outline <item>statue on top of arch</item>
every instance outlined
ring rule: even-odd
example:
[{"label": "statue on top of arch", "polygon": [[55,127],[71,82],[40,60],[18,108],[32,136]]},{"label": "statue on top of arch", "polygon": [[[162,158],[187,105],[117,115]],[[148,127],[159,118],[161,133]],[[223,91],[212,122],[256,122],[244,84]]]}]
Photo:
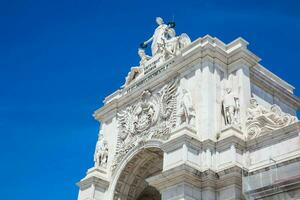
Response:
[{"label": "statue on top of arch", "polygon": [[[151,63],[151,59],[155,57],[154,61],[158,61],[161,63],[179,54],[181,49],[185,47],[191,43],[189,36],[185,33],[181,34],[180,36],[176,36],[176,33],[174,29],[176,23],[172,22],[165,24],[161,16],[156,18],[157,27],[154,32],[151,38],[141,44],[138,50],[138,54],[140,58],[139,66],[132,67],[126,78],[125,83],[121,88],[125,88],[133,82],[139,79],[143,76],[147,62],[150,61]],[[151,50],[152,56],[146,55],[145,49],[150,42],[152,42],[151,46]]]},{"label": "statue on top of arch", "polygon": [[179,54],[179,50],[191,43],[191,41],[188,35],[184,33],[179,36],[176,36],[176,33],[174,29],[175,25],[175,23],[174,22],[170,22],[166,24],[164,22],[162,18],[160,17],[156,17],[157,28],[156,28],[152,37],[140,45],[141,48],[146,48],[149,43],[152,42],[151,47],[152,56],[154,56],[160,54],[165,60],[172,56]]}]

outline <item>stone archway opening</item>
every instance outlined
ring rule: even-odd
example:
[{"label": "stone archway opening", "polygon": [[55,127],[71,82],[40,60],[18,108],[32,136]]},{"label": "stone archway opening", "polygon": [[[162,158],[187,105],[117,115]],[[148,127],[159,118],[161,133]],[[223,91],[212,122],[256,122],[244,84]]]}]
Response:
[{"label": "stone archway opening", "polygon": [[143,149],[139,152],[130,160],[122,171],[117,182],[114,193],[114,199],[117,200],[161,200],[161,196],[158,190],[151,186],[146,182],[146,179],[157,174],[161,172],[163,167],[163,151],[158,148],[152,147]]}]

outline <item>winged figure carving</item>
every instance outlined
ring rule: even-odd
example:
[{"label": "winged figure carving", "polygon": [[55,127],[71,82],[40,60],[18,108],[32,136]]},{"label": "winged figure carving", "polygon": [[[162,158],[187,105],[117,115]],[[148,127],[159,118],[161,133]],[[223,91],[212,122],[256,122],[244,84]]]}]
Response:
[{"label": "winged figure carving", "polygon": [[161,101],[160,102],[160,117],[165,120],[165,119],[169,118],[171,114],[174,110],[176,107],[176,99],[177,85],[178,79],[175,79],[169,84],[163,88],[159,94],[160,96]]}]

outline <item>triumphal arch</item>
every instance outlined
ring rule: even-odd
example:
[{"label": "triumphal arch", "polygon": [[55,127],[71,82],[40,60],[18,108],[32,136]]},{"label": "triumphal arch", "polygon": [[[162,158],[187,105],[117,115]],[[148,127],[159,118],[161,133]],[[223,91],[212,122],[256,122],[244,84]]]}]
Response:
[{"label": "triumphal arch", "polygon": [[[151,37],[141,44],[137,52],[141,62],[130,69],[123,86],[105,99],[103,107],[95,111],[94,116],[101,124],[94,157],[95,164],[78,184],[79,190],[78,200],[225,200],[254,199],[300,199],[300,124],[296,116],[300,101],[293,93],[293,87],[259,64],[260,59],[248,49],[248,42],[240,37],[228,44],[208,35],[192,41],[186,33],[176,34],[174,22],[165,23],[159,16],[156,20],[157,27]],[[284,70],[292,70],[288,65]]]}]

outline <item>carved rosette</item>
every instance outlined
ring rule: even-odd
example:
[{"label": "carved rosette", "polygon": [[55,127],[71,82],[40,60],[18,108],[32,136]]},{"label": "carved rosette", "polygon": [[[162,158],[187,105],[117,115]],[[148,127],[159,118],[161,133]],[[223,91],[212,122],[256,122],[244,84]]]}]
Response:
[{"label": "carved rosette", "polygon": [[267,109],[258,104],[256,100],[251,98],[250,102],[250,106],[248,109],[248,118],[246,123],[246,127],[248,136],[248,139],[252,139],[254,138],[270,132],[284,127],[294,123],[299,120],[294,116],[290,116],[292,115],[282,112],[282,111],[278,105],[272,105],[270,109]]},{"label": "carved rosette", "polygon": [[114,170],[117,165],[127,153],[133,148],[139,145],[142,145],[146,140],[153,139],[166,140],[170,137],[171,128],[174,128],[176,125],[176,112],[177,102],[176,98],[177,84],[177,79],[175,79],[155,93],[152,93],[148,90],[146,90],[141,93],[141,97],[138,101],[122,110],[117,114],[118,124],[119,133],[118,138],[117,148],[112,169]]}]

